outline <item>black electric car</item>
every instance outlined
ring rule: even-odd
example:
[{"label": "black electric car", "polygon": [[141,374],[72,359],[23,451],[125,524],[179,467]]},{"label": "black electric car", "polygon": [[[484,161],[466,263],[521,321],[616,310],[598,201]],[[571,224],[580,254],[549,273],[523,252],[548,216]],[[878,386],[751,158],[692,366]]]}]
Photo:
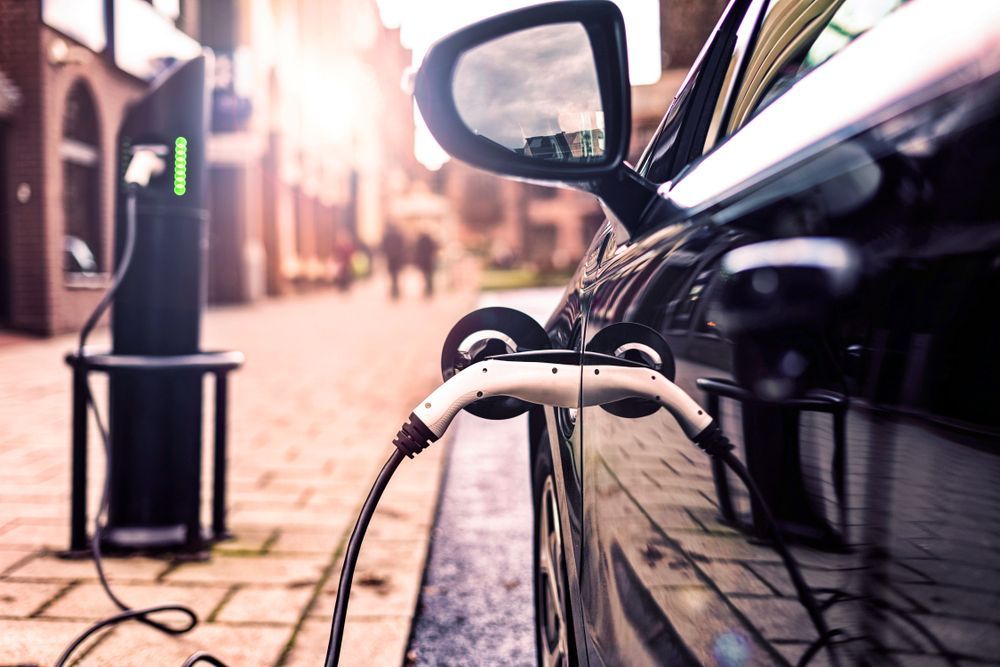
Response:
[{"label": "black electric car", "polygon": [[[690,443],[669,415],[649,404],[536,410],[529,419],[535,501],[537,646],[541,665],[601,665],[975,665],[1000,663],[1000,122],[1000,3],[933,0],[732,0],[635,167],[624,163],[629,137],[630,99],[621,14],[609,1],[578,0],[527,8],[468,27],[433,46],[417,78],[416,101],[438,142],[455,157],[505,176],[586,190],[598,197],[607,216],[546,328],[552,347],[620,355],[670,373],[720,421],[761,491],[762,501]],[[819,634],[774,547],[774,529],[791,547],[829,630]]]}]

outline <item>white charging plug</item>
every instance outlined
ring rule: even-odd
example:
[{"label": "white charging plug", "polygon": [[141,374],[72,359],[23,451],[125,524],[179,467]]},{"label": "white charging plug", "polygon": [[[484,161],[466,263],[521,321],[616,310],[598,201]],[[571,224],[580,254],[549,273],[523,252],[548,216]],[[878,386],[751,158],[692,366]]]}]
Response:
[{"label": "white charging plug", "polygon": [[412,456],[443,435],[459,411],[475,401],[488,397],[506,396],[541,405],[568,408],[602,405],[628,398],[646,399],[660,404],[674,416],[687,437],[696,442],[713,424],[713,420],[701,406],[670,380],[657,371],[644,366],[617,363],[585,365],[582,372],[588,376],[584,390],[581,394],[581,369],[579,365],[538,360],[512,360],[516,355],[508,355],[507,359],[501,357],[476,363],[458,373],[441,385],[413,410],[409,424],[403,426],[396,444]]},{"label": "white charging plug", "polygon": [[167,168],[164,158],[169,152],[168,146],[156,144],[142,144],[131,147],[132,157],[125,172],[124,179],[127,184],[146,188],[152,178],[161,174]]}]

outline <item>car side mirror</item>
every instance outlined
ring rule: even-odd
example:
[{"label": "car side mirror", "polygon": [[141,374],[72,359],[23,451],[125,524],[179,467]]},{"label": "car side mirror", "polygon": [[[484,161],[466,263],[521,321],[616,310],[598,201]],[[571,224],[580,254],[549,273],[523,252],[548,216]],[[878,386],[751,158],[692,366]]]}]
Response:
[{"label": "car side mirror", "polygon": [[582,0],[544,4],[506,13],[469,26],[437,42],[427,53],[415,83],[415,98],[430,130],[444,149],[464,162],[505,175],[537,180],[590,181],[615,171],[627,153],[630,116],[624,21],[616,5],[604,0]]},{"label": "car side mirror", "polygon": [[427,53],[415,81],[415,99],[432,135],[450,155],[482,169],[522,180],[570,186],[597,194],[628,224],[655,189],[635,187],[642,179],[624,164],[629,142],[631,117],[624,20],[618,7],[606,0],[567,0],[516,10],[473,24],[437,42]]}]

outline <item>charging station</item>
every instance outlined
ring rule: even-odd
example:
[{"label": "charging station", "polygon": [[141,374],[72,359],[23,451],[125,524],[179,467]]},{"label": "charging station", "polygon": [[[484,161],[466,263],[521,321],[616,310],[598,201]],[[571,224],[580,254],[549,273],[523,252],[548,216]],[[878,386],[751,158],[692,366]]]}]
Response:
[{"label": "charging station", "polygon": [[[107,520],[101,534],[101,546],[115,551],[164,550],[197,553],[204,551],[207,540],[225,537],[227,374],[242,364],[241,353],[200,351],[201,316],[206,304],[207,213],[205,184],[209,53],[170,68],[154,83],[146,95],[130,108],[119,134],[119,176],[116,201],[116,265],[122,264],[129,224],[134,234],[128,273],[116,288],[111,320],[112,348],[109,352],[80,351],[66,358],[74,370],[73,427],[73,481],[70,552],[86,550],[86,475],[88,400],[87,373],[102,372],[109,376]],[[215,376],[215,436],[212,531],[206,534],[201,525],[203,375]],[[157,164],[140,188],[130,181],[128,173],[140,156]]]}]

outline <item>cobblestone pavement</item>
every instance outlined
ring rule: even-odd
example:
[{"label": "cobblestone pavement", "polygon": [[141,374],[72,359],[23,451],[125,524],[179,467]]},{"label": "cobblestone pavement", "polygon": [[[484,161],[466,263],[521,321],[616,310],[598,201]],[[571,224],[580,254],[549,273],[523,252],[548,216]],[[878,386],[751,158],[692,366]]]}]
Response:
[{"label": "cobblestone pavement", "polygon": [[[237,539],[217,545],[209,562],[181,563],[149,558],[111,559],[106,566],[119,594],[133,606],[172,601],[192,604],[203,623],[183,637],[172,638],[135,623],[122,625],[89,642],[78,665],[178,665],[194,650],[209,649],[230,665],[293,666],[322,664],[339,569],[338,555],[372,479],[389,452],[391,438],[416,401],[438,382],[438,353],[448,327],[474,303],[471,290],[459,290],[428,302],[412,297],[390,306],[383,283],[360,284],[350,293],[317,292],[247,307],[212,309],[205,318],[204,347],[239,349],[247,354],[247,364],[231,380],[229,520]],[[94,620],[115,611],[101,592],[90,560],[68,561],[54,555],[68,544],[69,484],[69,374],[61,355],[73,346],[73,337],[19,341],[8,335],[0,346],[0,665],[51,664],[67,642]],[[345,642],[345,664],[400,665],[405,647],[424,565],[445,447],[436,446],[398,471],[371,526],[357,572]],[[95,432],[91,439],[91,508],[95,508],[103,464]],[[103,405],[104,386],[96,382],[94,391]],[[107,341],[103,332],[93,342]]]}]

